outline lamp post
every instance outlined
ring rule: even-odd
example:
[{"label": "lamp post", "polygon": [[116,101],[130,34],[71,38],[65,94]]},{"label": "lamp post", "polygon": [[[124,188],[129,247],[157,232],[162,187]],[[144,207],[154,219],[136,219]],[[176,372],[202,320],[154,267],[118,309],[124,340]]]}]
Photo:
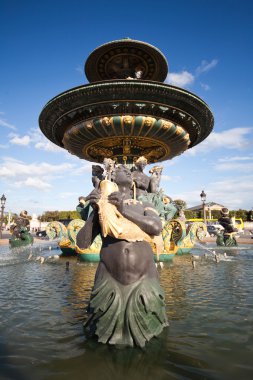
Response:
[{"label": "lamp post", "polygon": [[206,223],[206,214],[205,205],[206,199],[206,195],[204,191],[203,189],[200,195],[203,206],[203,211],[204,223]]},{"label": "lamp post", "polygon": [[0,239],[2,239],[2,228],[3,224],[4,210],[6,199],[5,195],[3,194],[1,198],[1,214],[0,229]]}]

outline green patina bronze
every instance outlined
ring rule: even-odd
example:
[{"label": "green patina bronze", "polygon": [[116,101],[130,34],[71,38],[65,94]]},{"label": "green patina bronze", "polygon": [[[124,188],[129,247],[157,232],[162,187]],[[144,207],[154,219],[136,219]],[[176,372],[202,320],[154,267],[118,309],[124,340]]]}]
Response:
[{"label": "green patina bronze", "polygon": [[[203,141],[210,133],[213,127],[213,116],[206,103],[196,95],[186,90],[162,83],[167,77],[168,65],[165,57],[158,49],[149,44],[129,38],[110,42],[99,47],[90,54],[85,65],[85,73],[91,83],[71,89],[57,96],[48,102],[40,114],[39,121],[41,130],[50,141],[82,159],[104,164],[107,174],[103,178],[103,168],[94,165],[92,175],[93,191],[83,201],[90,202],[91,208],[79,204],[83,224],[79,224],[70,231],[54,225],[49,233],[60,238],[59,244],[63,252],[73,252],[82,261],[99,261],[97,272],[88,310],[89,319],[86,323],[86,331],[98,337],[98,341],[104,343],[143,347],[152,337],[157,337],[168,323],[165,310],[164,295],[160,286],[154,261],[168,261],[175,255],[189,252],[197,238],[201,240],[206,232],[205,226],[198,223],[188,226],[182,220],[174,219],[177,211],[171,199],[159,190],[161,167],[153,167],[150,178],[143,173],[143,157],[149,165],[171,159]],[[102,194],[101,184],[110,185],[112,180],[119,186],[117,191]],[[163,241],[153,238],[161,233]],[[134,182],[134,189],[130,188]]]},{"label": "green patina bronze", "polygon": [[27,211],[23,210],[18,217],[15,218],[14,222],[11,226],[10,231],[12,233],[12,237],[9,239],[9,243],[11,248],[17,248],[32,245],[34,240],[32,235],[30,233],[30,224]]},{"label": "green patina bronze", "polygon": [[24,230],[20,232],[20,237],[18,238],[13,236],[9,239],[9,243],[11,248],[16,248],[32,245],[34,241],[33,236],[26,230],[26,231]]}]

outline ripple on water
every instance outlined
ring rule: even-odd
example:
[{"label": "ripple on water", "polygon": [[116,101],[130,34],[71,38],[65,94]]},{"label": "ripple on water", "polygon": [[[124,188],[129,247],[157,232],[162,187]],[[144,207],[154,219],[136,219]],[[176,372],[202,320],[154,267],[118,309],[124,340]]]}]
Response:
[{"label": "ripple on water", "polygon": [[[119,350],[99,344],[92,340],[86,340],[83,330],[83,322],[86,317],[85,309],[88,303],[97,265],[77,264],[75,259],[70,259],[70,269],[66,272],[65,259],[54,262],[46,262],[42,265],[36,260],[27,260],[29,252],[16,254],[5,252],[0,255],[1,284],[0,289],[1,322],[0,329],[1,358],[3,373],[7,378],[14,371],[14,378],[27,379],[82,379],[84,375],[86,379],[105,379],[109,378],[138,380],[169,379],[251,379],[253,372],[252,362],[253,348],[253,294],[252,290],[253,276],[253,251],[242,251],[216,263],[211,256],[196,258],[196,265],[193,269],[191,256],[175,257],[174,261],[159,269],[160,280],[166,296],[166,305],[170,326],[159,339],[152,340],[145,350]],[[38,250],[33,254],[47,257],[53,252]]]}]

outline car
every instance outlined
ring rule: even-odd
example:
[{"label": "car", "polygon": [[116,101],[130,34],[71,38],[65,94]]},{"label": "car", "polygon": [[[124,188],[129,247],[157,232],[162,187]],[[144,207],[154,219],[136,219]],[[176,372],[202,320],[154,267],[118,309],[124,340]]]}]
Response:
[{"label": "car", "polygon": [[42,230],[44,231],[38,231],[36,232],[36,236],[41,237],[46,237],[47,235],[46,230]]}]

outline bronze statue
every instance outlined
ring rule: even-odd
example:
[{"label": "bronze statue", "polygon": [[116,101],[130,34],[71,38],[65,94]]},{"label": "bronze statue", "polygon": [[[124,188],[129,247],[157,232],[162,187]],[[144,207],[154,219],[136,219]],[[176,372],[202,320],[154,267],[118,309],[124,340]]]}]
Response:
[{"label": "bronze statue", "polygon": [[152,175],[149,177],[142,172],[147,164],[147,159],[143,156],[138,158],[135,164],[136,169],[132,172],[133,179],[136,186],[136,195],[138,200],[151,203],[158,213],[163,222],[171,220],[175,215],[177,213],[178,209],[175,204],[169,196],[165,195],[162,189],[160,189],[160,184],[163,167],[161,166],[155,166],[150,169],[149,172]]},{"label": "bronze statue", "polygon": [[92,165],[92,183],[94,187],[94,188],[98,188],[99,186],[100,181],[104,178],[103,173],[104,173],[104,169],[99,165]]},{"label": "bronze statue", "polygon": [[30,231],[30,222],[28,218],[28,212],[24,210],[20,213],[19,217],[15,218],[14,224],[11,229],[13,237],[17,238],[21,238],[23,232]]},{"label": "bronze statue", "polygon": [[219,224],[224,228],[224,231],[217,233],[217,238],[216,242],[218,246],[237,246],[237,242],[235,236],[235,234],[239,231],[234,226],[232,220],[229,216],[229,210],[226,208],[222,208],[220,212],[221,212],[221,216],[218,220]]},{"label": "bronze statue", "polygon": [[33,244],[33,238],[29,231],[30,231],[30,222],[28,216],[28,212],[24,210],[23,210],[17,218],[15,218],[14,223],[11,227],[10,230],[12,234],[12,236],[9,240],[10,246],[13,248],[19,247],[27,245]]},{"label": "bronze statue", "polygon": [[147,164],[147,159],[143,156],[142,156],[137,159],[135,163],[135,167],[132,173],[132,178],[135,184],[136,188],[136,192],[137,200],[139,196],[146,195],[148,191],[150,182],[150,177],[148,176],[143,172]]},{"label": "bronze statue", "polygon": [[104,158],[103,163],[104,167],[105,177],[107,177],[108,180],[111,180],[111,176],[112,176],[115,169],[115,161],[109,158]]},{"label": "bronze statue", "polygon": [[[148,240],[152,241],[152,237],[161,235],[162,225],[159,217],[151,204],[138,202],[132,199],[131,194],[132,178],[130,170],[122,165],[115,168],[111,184],[108,180],[100,182],[100,190],[94,189],[87,198],[93,206],[94,210],[84,227],[80,230],[77,236],[77,246],[83,249],[89,246],[97,235],[101,232],[102,240],[102,248],[100,254],[100,262],[97,269],[94,286],[91,296],[89,307],[89,318],[85,325],[91,335],[98,335],[98,342],[131,346],[137,345],[143,347],[151,338],[160,334],[164,327],[168,325],[166,316],[163,292],[159,284],[158,276],[154,260],[154,254]],[[106,213],[101,209],[106,205]]]},{"label": "bronze statue", "polygon": [[78,198],[79,202],[77,206],[76,205],[76,210],[80,215],[82,220],[86,221],[91,213],[92,212],[92,208],[89,201],[86,201],[86,197],[82,196],[81,196]]},{"label": "bronze statue", "polygon": [[152,193],[156,193],[159,191],[161,178],[163,167],[161,166],[153,166],[149,171],[150,175],[151,174],[149,187],[149,191]]}]

